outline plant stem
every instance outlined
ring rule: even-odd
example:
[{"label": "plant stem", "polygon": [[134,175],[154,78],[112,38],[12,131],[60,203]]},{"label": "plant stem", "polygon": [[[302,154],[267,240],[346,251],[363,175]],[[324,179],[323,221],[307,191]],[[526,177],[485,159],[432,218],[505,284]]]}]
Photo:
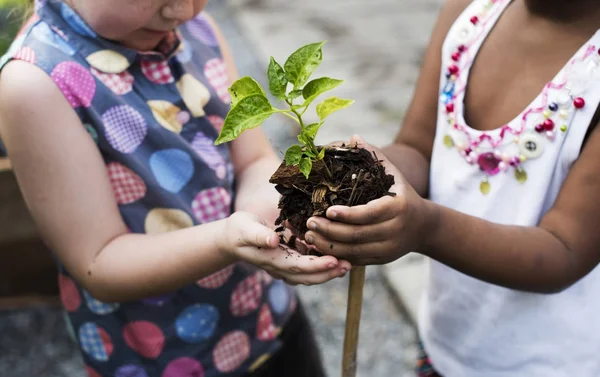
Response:
[{"label": "plant stem", "polygon": [[298,123],[300,123],[298,119],[292,115],[291,114],[290,115],[288,110],[278,110],[277,113],[280,113],[288,117]]},{"label": "plant stem", "polygon": [[[302,118],[302,114],[298,113],[295,109],[292,108],[294,102],[287,99],[286,100],[286,101],[290,107],[291,112],[292,112],[296,115],[297,119],[298,122],[301,128],[301,130],[304,130],[305,126],[303,121]],[[308,147],[315,156],[318,156],[319,152],[315,145],[313,140],[309,140],[306,146]],[[323,162],[323,166],[324,166],[327,179],[331,180],[334,177],[324,161]]]}]

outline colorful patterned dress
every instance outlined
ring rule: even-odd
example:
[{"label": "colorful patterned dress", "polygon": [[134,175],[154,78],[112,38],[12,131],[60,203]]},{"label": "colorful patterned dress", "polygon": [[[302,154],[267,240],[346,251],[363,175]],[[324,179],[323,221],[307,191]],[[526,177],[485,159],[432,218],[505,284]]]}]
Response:
[{"label": "colorful patterned dress", "polygon": [[[101,38],[67,5],[57,0],[48,0],[39,6],[36,14],[0,62],[0,67],[12,59],[26,61],[39,67],[51,77],[75,111],[102,155],[122,218],[132,233],[158,234],[226,218],[232,211],[235,182],[227,144],[215,148],[214,143],[229,108],[228,80],[216,38],[205,16],[201,14],[165,39],[153,53],[135,51]],[[90,376],[133,377],[241,376],[255,369],[282,346],[278,336],[294,309],[297,302],[293,290],[280,281],[271,279],[266,273],[244,264],[236,264],[170,294],[122,304],[99,302],[87,292],[60,266],[59,282],[62,300],[73,335],[80,347]],[[48,127],[53,126],[50,114]]]}]

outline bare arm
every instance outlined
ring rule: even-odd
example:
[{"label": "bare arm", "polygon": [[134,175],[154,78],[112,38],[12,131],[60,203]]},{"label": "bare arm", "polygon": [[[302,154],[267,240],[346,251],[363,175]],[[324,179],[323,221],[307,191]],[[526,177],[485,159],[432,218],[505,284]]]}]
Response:
[{"label": "bare arm", "polygon": [[310,218],[306,240],[321,250],[337,257],[350,260],[355,265],[388,263],[412,251],[417,251],[468,275],[490,283],[518,290],[542,293],[553,293],[562,291],[581,279],[600,263],[600,201],[596,198],[600,190],[600,128],[595,127],[581,155],[571,170],[553,207],[542,219],[538,227],[507,226],[494,223],[458,212],[421,198],[397,170],[386,160],[387,166],[396,177],[397,185],[391,190],[399,194],[395,197],[386,197],[371,202],[364,206],[348,207],[338,206],[328,208],[327,218]]},{"label": "bare arm", "polygon": [[[96,298],[107,301],[122,301],[143,298],[171,291],[212,273],[239,259],[275,270],[292,279],[297,273],[292,269],[300,269],[306,272],[323,271],[329,263],[337,263],[336,259],[309,260],[305,258],[284,259],[278,257],[277,241],[273,231],[261,225],[258,219],[240,215],[212,223],[162,234],[150,235],[129,234],[116,205],[103,159],[75,113],[50,78],[37,68],[26,63],[15,61],[5,67],[0,82],[0,133],[6,144],[23,195],[42,236],[75,279]],[[260,251],[255,246],[267,248]]]},{"label": "bare arm", "polygon": [[600,170],[597,165],[600,160],[600,128],[595,127],[580,157],[573,167],[553,207],[542,219],[538,227],[501,226],[436,205],[432,205],[434,224],[431,228],[430,239],[420,249],[425,254],[460,271],[483,280],[511,288],[537,292],[555,292],[565,289],[582,278],[599,264],[600,257],[600,201],[596,198],[600,190]]},{"label": "bare arm", "polygon": [[442,46],[445,38],[451,26],[463,10],[470,4],[471,0],[451,0],[446,3],[441,12],[432,34],[430,42],[425,54],[420,76],[417,82],[413,98],[404,119],[403,124],[394,144],[388,146],[382,150],[386,156],[400,171],[419,194],[424,197],[428,196],[429,182],[429,167],[436,127],[442,54]]},{"label": "bare arm", "polygon": [[590,136],[578,160],[574,165],[553,207],[543,218],[538,227],[505,226],[496,224],[443,207],[422,198],[426,194],[429,164],[435,130],[440,62],[441,36],[458,13],[470,1],[450,0],[440,18],[424,63],[423,74],[407,117],[396,143],[383,151],[390,161],[388,168],[394,172],[394,164],[400,172],[396,173],[397,186],[391,190],[399,194],[395,197],[383,197],[364,206],[349,207],[331,207],[326,215],[331,219],[310,218],[307,239],[320,250],[338,257],[348,259],[354,264],[380,264],[389,262],[415,250],[464,273],[490,283],[518,290],[545,293],[559,292],[575,283],[597,266],[600,260],[600,201],[596,198],[600,190],[600,128],[596,127]]}]

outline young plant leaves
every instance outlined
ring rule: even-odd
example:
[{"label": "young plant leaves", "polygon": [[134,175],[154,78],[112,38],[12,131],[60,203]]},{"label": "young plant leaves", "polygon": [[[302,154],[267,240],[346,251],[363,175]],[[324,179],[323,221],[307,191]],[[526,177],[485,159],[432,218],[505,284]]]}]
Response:
[{"label": "young plant leaves", "polygon": [[299,164],[302,158],[303,152],[302,147],[298,145],[291,145],[293,146],[289,147],[285,154],[285,161],[287,166],[295,166]]},{"label": "young plant leaves", "polygon": [[266,95],[260,84],[250,77],[246,76],[241,78],[233,83],[233,85],[228,89],[231,95],[232,100],[231,107],[235,106],[240,100],[251,95],[258,94],[266,97]]},{"label": "young plant leaves", "polygon": [[[314,123],[305,127],[298,136],[298,140],[304,145],[309,145],[310,143],[314,143],[314,140],[319,129],[322,124],[323,123]],[[315,157],[317,156],[312,156]]]},{"label": "young plant leaves", "polygon": [[320,42],[307,45],[292,53],[285,63],[284,66],[288,81],[294,86],[294,89],[298,89],[304,85],[317,67],[321,64],[322,58],[322,47],[325,42]]},{"label": "young plant leaves", "polygon": [[277,63],[273,57],[271,57],[267,72],[268,79],[269,83],[269,89],[272,95],[276,97],[279,100],[285,98],[287,86],[288,80],[287,82],[286,74],[283,68]]},{"label": "young plant leaves", "polygon": [[322,122],[326,118],[333,113],[339,110],[349,107],[355,100],[340,99],[336,97],[332,97],[327,99],[316,107],[316,111]]},{"label": "young plant leaves", "polygon": [[307,106],[314,101],[315,98],[324,93],[335,88],[344,82],[342,80],[332,79],[327,77],[323,77],[311,81],[306,84],[302,91],[302,94],[305,101],[303,106]]},{"label": "young plant leaves", "polygon": [[326,149],[323,147],[322,147],[317,157],[318,160],[322,160],[324,157]]},{"label": "young plant leaves", "polygon": [[312,160],[308,157],[303,157],[300,162],[299,170],[302,172],[306,179],[308,179],[311,171],[312,169]]},{"label": "young plant leaves", "polygon": [[302,90],[294,90],[290,92],[287,97],[288,100],[292,101],[297,98],[301,96],[302,94]]},{"label": "young plant leaves", "polygon": [[277,110],[273,108],[266,97],[262,94],[255,94],[245,97],[238,101],[236,105],[231,109],[226,118],[223,127],[219,136],[215,142],[216,145],[231,141],[237,138],[242,132],[259,126]]}]

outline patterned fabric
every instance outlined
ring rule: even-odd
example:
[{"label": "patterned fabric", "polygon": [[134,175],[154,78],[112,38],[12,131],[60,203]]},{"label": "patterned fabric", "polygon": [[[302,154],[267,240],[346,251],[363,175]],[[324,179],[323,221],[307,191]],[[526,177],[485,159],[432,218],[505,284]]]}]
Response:
[{"label": "patterned fabric", "polygon": [[416,365],[416,371],[417,377],[443,377],[434,370],[429,357],[424,349],[423,344],[419,342],[419,352]]},{"label": "patterned fabric", "polygon": [[[37,13],[23,30],[0,62],[0,67],[13,58],[37,65],[51,77],[78,115],[82,124],[96,143],[105,161],[108,177],[122,217],[132,233],[158,234],[222,219],[230,215],[234,198],[234,176],[227,145],[213,146],[229,107],[228,79],[215,36],[203,13],[168,36],[154,52],[138,52],[102,39],[68,6],[57,0],[37,1]],[[293,291],[280,281],[269,279],[265,273],[245,264],[230,266],[177,291],[135,302],[107,303],[97,300],[79,286],[61,265],[59,280],[61,297],[70,327],[81,349],[89,376],[132,377],[190,377],[241,376],[256,368],[282,346],[278,336],[297,304]]]}]

